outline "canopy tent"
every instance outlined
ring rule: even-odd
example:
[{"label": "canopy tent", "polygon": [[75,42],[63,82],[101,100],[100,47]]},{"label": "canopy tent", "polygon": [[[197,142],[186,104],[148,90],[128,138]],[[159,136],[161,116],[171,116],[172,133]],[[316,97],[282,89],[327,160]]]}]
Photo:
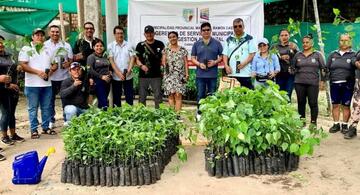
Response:
[{"label": "canopy tent", "polygon": [[[63,4],[63,11],[67,13],[77,13],[77,11],[76,0],[50,0],[52,1],[46,0],[26,0],[28,1],[20,0],[0,0],[0,6],[22,7],[35,9],[53,11],[58,11],[58,4],[61,3]],[[118,14],[121,15],[125,15],[127,14],[128,4],[128,0],[118,0]],[[105,15],[105,0],[101,0],[101,3],[102,15]]]},{"label": "canopy tent", "polygon": [[[37,27],[44,28],[58,15],[58,4],[62,2],[63,8],[64,13],[77,13],[76,0],[25,0],[0,0],[0,6],[19,7],[26,8],[37,9],[37,11],[20,12],[0,12],[0,28],[7,32],[18,35],[30,35],[32,30]],[[128,11],[128,0],[118,0],[118,15],[127,15]],[[105,15],[105,0],[101,0],[101,4],[102,14]],[[279,1],[283,0],[264,0],[263,3],[270,3]]]},{"label": "canopy tent", "polygon": [[58,12],[54,11],[38,10],[40,11],[18,12],[0,12],[0,25],[4,31],[14,34],[19,35],[31,35],[33,29],[37,27],[39,27],[43,28],[49,24],[58,14]]}]

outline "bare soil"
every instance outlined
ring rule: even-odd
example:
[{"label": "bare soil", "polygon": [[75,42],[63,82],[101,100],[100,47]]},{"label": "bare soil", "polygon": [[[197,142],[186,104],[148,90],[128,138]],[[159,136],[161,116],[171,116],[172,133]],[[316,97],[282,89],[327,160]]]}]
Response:
[{"label": "bare soil", "polygon": [[[37,140],[30,140],[27,109],[25,99],[21,98],[17,109],[18,133],[26,138],[25,142],[17,143],[13,146],[2,146],[7,160],[0,162],[0,194],[115,194],[197,194],[360,194],[360,137],[350,140],[344,140],[341,133],[332,134],[317,147],[313,156],[307,157],[301,157],[299,170],[283,175],[253,175],[245,177],[233,177],[218,179],[208,176],[204,168],[204,157],[203,152],[205,140],[199,137],[197,146],[185,146],[188,153],[188,160],[185,164],[181,164],[178,172],[173,172],[180,163],[175,156],[165,170],[160,181],[155,184],[147,186],[123,187],[86,187],[60,183],[60,174],[61,164],[65,157],[61,133],[55,136],[43,135]],[[12,163],[15,156],[31,150],[38,150],[40,159],[50,146],[56,147],[57,152],[49,157],[42,176],[42,181],[36,185],[13,185],[11,181],[12,177]],[[332,125],[331,118],[321,116],[317,125],[327,130]],[[63,124],[61,108],[57,106],[57,114],[56,131],[60,132]],[[186,106],[185,110],[189,112],[195,110],[195,106]],[[185,123],[193,128],[192,123],[185,118]]]}]

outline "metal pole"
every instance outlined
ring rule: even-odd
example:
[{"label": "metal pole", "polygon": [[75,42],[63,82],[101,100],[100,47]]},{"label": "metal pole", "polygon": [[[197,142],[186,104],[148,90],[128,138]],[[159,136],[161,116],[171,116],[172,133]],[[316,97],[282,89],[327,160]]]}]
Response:
[{"label": "metal pole", "polygon": [[[313,2],[314,12],[317,29],[318,40],[318,44],[320,48],[320,51],[325,58],[324,45],[324,44],[322,40],[322,36],[320,22],[318,11],[317,0],[313,0]],[[330,116],[331,113],[331,104],[330,100],[329,83],[327,82],[325,82],[325,86],[327,102],[328,108],[327,106],[327,111]]]}]

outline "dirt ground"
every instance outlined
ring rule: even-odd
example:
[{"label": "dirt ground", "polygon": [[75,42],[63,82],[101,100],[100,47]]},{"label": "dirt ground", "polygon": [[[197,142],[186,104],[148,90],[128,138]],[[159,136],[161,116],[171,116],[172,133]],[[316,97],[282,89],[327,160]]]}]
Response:
[{"label": "dirt ground", "polygon": [[[188,153],[188,160],[185,164],[181,165],[179,172],[174,172],[174,169],[179,163],[175,156],[165,170],[160,181],[155,184],[147,186],[123,187],[94,187],[76,186],[72,184],[66,184],[60,183],[60,176],[61,164],[65,157],[62,139],[60,134],[54,136],[48,135],[44,135],[38,140],[30,140],[28,118],[25,99],[21,98],[17,111],[18,127],[18,133],[26,138],[26,141],[22,143],[17,143],[13,146],[1,146],[6,150],[2,153],[7,157],[7,160],[0,162],[0,194],[77,194],[112,194],[116,193],[133,194],[360,194],[360,137],[350,140],[344,140],[340,133],[332,134],[317,147],[313,156],[309,157],[301,157],[299,170],[283,175],[277,175],[273,176],[265,175],[260,176],[254,175],[246,177],[236,177],[217,179],[208,176],[204,169],[203,140],[200,138],[198,146],[185,146]],[[42,176],[42,181],[37,185],[13,185],[11,181],[13,173],[12,170],[12,163],[15,156],[31,150],[38,150],[41,159],[46,150],[53,145],[56,148],[57,152],[49,157]],[[319,119],[318,125],[327,130],[332,124],[331,119],[322,115]],[[60,132],[63,123],[61,110],[57,106],[57,114],[56,131]],[[195,110],[194,106],[186,106],[186,110]]]}]

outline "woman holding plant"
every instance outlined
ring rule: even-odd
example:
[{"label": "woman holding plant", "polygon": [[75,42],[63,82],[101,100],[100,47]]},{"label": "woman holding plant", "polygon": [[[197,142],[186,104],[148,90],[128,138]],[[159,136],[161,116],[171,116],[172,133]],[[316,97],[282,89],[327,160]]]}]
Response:
[{"label": "woman holding plant", "polygon": [[104,43],[100,40],[95,40],[94,39],[93,44],[94,53],[90,55],[87,59],[87,65],[90,66],[90,72],[91,78],[93,78],[95,82],[95,91],[98,101],[98,107],[106,109],[108,107],[108,103],[107,98],[109,94],[110,88],[110,82],[112,78],[112,74],[110,70],[111,65],[104,51]]},{"label": "woman holding plant", "polygon": [[294,86],[294,75],[291,75],[289,71],[290,63],[297,52],[299,50],[297,45],[294,43],[289,41],[290,37],[290,32],[286,29],[282,29],[279,33],[279,43],[276,44],[272,46],[277,52],[281,69],[279,73],[276,76],[276,83],[280,86],[280,90],[284,90],[287,91],[290,102],[291,101],[291,97]]},{"label": "woman holding plant", "polygon": [[263,85],[261,86],[266,86],[266,81],[269,80],[274,80],[274,78],[279,71],[280,73],[280,68],[279,61],[276,55],[269,52],[269,47],[267,38],[263,38],[258,41],[258,44],[259,52],[256,53],[253,59],[251,64],[252,76],[256,78],[255,83],[255,87],[258,86]]},{"label": "woman holding plant", "polygon": [[182,106],[182,96],[185,92],[185,85],[189,77],[188,70],[187,61],[187,57],[188,53],[184,47],[178,45],[178,33],[173,31],[168,33],[169,44],[165,48],[163,52],[162,63],[165,68],[165,70],[163,82],[164,94],[169,96],[169,105],[177,110],[175,111],[180,111]]},{"label": "woman holding plant", "polygon": [[[302,41],[303,51],[299,51],[294,57],[292,63],[291,72],[295,73],[295,80],[294,80],[297,97],[298,107],[298,112],[301,118],[305,120],[305,113],[307,99],[309,104],[311,112],[311,124],[316,127],[316,125],[318,114],[318,105],[319,83],[319,72],[324,72],[323,70],[326,68],[323,55],[319,52],[314,50],[313,45],[313,38],[311,34],[310,34],[303,37]],[[323,79],[325,75],[321,75]]]}]

